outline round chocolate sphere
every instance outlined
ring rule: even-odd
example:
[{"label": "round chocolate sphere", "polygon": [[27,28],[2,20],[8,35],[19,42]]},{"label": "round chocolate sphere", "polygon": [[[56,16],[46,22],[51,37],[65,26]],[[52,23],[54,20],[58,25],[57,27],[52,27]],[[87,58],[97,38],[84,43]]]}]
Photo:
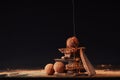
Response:
[{"label": "round chocolate sphere", "polygon": [[66,47],[71,48],[73,47],[74,48],[78,47],[79,43],[78,39],[74,36],[69,38],[68,38],[66,42]]},{"label": "round chocolate sphere", "polygon": [[61,62],[57,62],[53,65],[55,66],[53,67],[55,72],[59,73],[63,73],[65,69],[65,65]]},{"label": "round chocolate sphere", "polygon": [[45,66],[45,70],[46,74],[51,75],[55,74],[54,73],[53,64],[50,63]]}]

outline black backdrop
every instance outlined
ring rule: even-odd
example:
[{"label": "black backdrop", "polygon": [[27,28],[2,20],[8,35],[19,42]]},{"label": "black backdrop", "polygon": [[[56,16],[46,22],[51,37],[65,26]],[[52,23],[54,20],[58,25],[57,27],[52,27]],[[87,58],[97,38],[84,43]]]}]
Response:
[{"label": "black backdrop", "polygon": [[[30,68],[43,67],[48,63],[54,63],[54,58],[59,58],[64,54],[61,54],[58,50],[58,48],[65,47],[65,43],[67,38],[73,36],[73,20],[72,13],[73,15],[72,8],[72,0],[17,0],[12,1],[14,0],[5,1],[7,0],[4,0],[0,1],[0,21],[1,19],[0,26],[0,67],[1,69],[12,68]],[[119,65],[120,63],[120,46],[119,48],[120,43],[119,34],[120,34],[119,29],[119,20],[120,22],[119,10],[120,6],[118,2],[114,2],[111,0],[104,2],[106,1],[100,1],[94,0],[96,1],[86,0],[75,0],[75,15],[76,31],[76,35],[80,42],[80,46],[85,46],[86,48],[86,54],[90,60],[93,65],[102,64],[108,64]]]}]

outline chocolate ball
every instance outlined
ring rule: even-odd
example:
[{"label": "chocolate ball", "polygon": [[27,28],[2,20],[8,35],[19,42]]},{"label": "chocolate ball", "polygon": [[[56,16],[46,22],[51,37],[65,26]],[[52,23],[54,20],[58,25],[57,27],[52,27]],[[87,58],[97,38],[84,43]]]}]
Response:
[{"label": "chocolate ball", "polygon": [[65,69],[65,65],[61,62],[56,62],[53,67],[55,72],[59,73],[63,73]]},{"label": "chocolate ball", "polygon": [[78,47],[79,43],[78,39],[74,36],[69,38],[68,38],[66,42],[66,47],[70,48],[74,48]]},{"label": "chocolate ball", "polygon": [[46,74],[51,75],[55,74],[54,73],[53,64],[50,63],[45,66],[45,70]]}]

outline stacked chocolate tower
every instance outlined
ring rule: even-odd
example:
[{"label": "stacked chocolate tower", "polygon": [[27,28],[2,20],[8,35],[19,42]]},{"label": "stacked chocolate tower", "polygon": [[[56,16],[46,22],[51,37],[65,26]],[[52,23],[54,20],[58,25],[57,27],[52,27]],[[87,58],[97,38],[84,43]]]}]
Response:
[{"label": "stacked chocolate tower", "polygon": [[61,62],[65,64],[65,69],[68,74],[70,73],[73,74],[77,75],[82,72],[86,72],[83,66],[83,64],[80,57],[80,50],[84,51],[83,50],[86,48],[82,47],[77,47],[79,46],[79,42],[77,38],[74,36],[69,38],[68,38],[66,42],[66,48],[62,48],[58,49],[60,52],[64,54],[65,55],[60,58],[62,59],[55,59],[56,62]]},{"label": "stacked chocolate tower", "polygon": [[95,75],[95,70],[91,63],[90,62],[87,57],[84,53],[84,51],[85,47],[77,47],[79,46],[79,42],[77,38],[75,36],[68,38],[66,41],[66,48],[59,48],[58,50],[65,55],[63,56],[59,59],[55,59],[54,58],[55,62],[54,64],[50,64],[46,65],[45,70],[47,74],[59,74],[63,73],[75,75],[86,75],[90,76]]}]

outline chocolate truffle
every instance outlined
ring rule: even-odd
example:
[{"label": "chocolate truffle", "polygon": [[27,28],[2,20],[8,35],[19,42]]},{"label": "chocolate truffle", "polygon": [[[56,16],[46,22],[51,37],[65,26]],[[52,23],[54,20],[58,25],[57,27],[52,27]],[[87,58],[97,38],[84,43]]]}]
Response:
[{"label": "chocolate truffle", "polygon": [[61,62],[55,62],[54,67],[53,67],[55,72],[59,73],[63,73],[65,69],[65,65]]},{"label": "chocolate truffle", "polygon": [[45,66],[45,70],[46,74],[51,75],[55,74],[54,73],[53,64],[50,63]]}]

